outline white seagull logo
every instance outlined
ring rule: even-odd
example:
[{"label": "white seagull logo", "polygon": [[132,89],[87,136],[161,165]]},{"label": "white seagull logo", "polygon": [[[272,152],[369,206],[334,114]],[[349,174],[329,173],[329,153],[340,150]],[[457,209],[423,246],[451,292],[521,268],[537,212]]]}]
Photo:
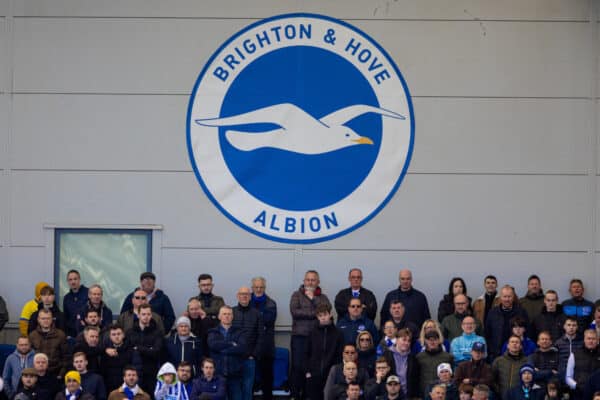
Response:
[{"label": "white seagull logo", "polygon": [[198,125],[217,127],[229,127],[239,125],[261,124],[268,123],[280,126],[279,128],[261,132],[251,132],[228,130],[225,135],[230,143],[236,148],[243,151],[249,151],[269,147],[302,154],[320,154],[359,144],[374,144],[370,138],[361,136],[343,124],[365,113],[374,113],[404,121],[405,117],[395,112],[367,105],[354,105],[342,108],[319,119],[315,118],[297,106],[289,103],[283,103],[262,108],[249,112],[227,117],[195,120]]}]

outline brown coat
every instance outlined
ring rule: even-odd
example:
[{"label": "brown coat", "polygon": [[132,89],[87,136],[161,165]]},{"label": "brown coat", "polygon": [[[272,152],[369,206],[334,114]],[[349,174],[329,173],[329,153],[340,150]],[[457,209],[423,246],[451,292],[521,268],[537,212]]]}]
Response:
[{"label": "brown coat", "polygon": [[39,326],[29,334],[29,339],[34,350],[38,353],[43,353],[47,355],[48,359],[48,374],[63,377],[69,364],[69,353],[65,334],[62,330],[52,327],[50,331],[44,334]]},{"label": "brown coat", "polygon": [[[484,316],[485,308],[485,294],[483,294],[474,301],[472,305],[473,315],[477,320],[481,322],[483,328],[485,325],[485,320]],[[497,296],[494,300],[492,307],[494,307],[500,304],[500,298]]]},{"label": "brown coat", "polygon": [[[119,388],[112,391],[111,391],[108,397],[108,400],[128,400],[128,399],[124,392],[122,387]],[[151,400],[150,396],[140,388],[138,392],[134,397],[133,399],[136,400]]]}]

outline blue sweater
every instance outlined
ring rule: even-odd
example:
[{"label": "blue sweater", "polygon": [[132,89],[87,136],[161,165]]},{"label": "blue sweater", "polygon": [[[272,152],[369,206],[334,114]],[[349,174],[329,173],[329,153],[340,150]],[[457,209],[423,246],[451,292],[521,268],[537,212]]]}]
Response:
[{"label": "blue sweater", "polygon": [[201,376],[193,380],[193,387],[190,396],[189,396],[191,400],[197,400],[200,395],[205,395],[213,400],[225,400],[226,394],[225,378],[219,375],[215,375],[211,381],[207,381],[205,377]]}]

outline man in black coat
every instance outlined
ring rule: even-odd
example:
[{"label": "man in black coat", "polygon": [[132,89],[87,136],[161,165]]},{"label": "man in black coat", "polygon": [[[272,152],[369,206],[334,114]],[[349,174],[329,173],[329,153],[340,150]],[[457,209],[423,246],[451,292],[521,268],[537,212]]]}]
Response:
[{"label": "man in black coat", "polygon": [[325,384],[331,367],[336,364],[341,362],[344,343],[343,334],[332,323],[331,307],[327,304],[320,304],[316,310],[317,319],[319,320],[319,325],[310,332],[307,342],[306,366],[307,390],[308,397],[312,400],[322,400]]},{"label": "man in black coat", "polygon": [[140,356],[142,364],[142,372],[140,385],[146,393],[152,393],[155,387],[156,377],[159,367],[160,359],[163,343],[163,332],[157,328],[157,324],[152,318],[152,307],[148,304],[144,304],[139,307],[139,322],[126,334],[133,348]]},{"label": "man in black coat", "polygon": [[73,356],[73,365],[80,376],[81,380],[80,384],[84,391],[91,394],[96,400],[107,400],[107,395],[103,377],[96,373],[88,371],[88,361],[85,353],[81,352],[76,352]]},{"label": "man in black coat", "polygon": [[485,324],[485,335],[488,346],[488,357],[490,361],[501,355],[502,346],[512,334],[511,319],[515,317],[520,317],[524,319],[527,324],[528,320],[527,312],[518,305],[516,296],[513,287],[506,285],[500,290],[500,305],[493,307],[489,312]]},{"label": "man in black coat", "polygon": [[262,318],[263,330],[263,338],[257,361],[257,368],[260,373],[260,387],[262,391],[262,398],[265,400],[272,400],[273,380],[273,367],[275,355],[275,342],[274,338],[275,324],[277,317],[277,306],[274,300],[265,293],[266,289],[266,279],[262,277],[256,277],[252,279],[252,286],[251,307],[255,308],[260,314]]},{"label": "man in black coat", "polygon": [[533,320],[531,329],[530,330],[530,338],[533,340],[537,339],[540,332],[545,331],[549,332],[553,343],[563,335],[563,328],[566,317],[562,311],[562,306],[558,302],[558,295],[556,291],[552,290],[548,290],[545,294],[544,299],[544,306],[542,309],[540,314]]},{"label": "man in black coat", "polygon": [[242,399],[246,400],[250,400],[253,395],[254,378],[256,369],[256,360],[258,359],[262,345],[264,329],[263,328],[262,316],[255,308],[250,306],[250,302],[252,293],[249,287],[241,287],[237,293],[238,305],[233,308],[233,327],[242,330],[245,339],[247,352],[244,357],[242,375]]},{"label": "man in black coat", "polygon": [[403,304],[405,308],[406,319],[414,323],[417,327],[421,327],[424,321],[431,318],[427,298],[422,292],[414,288],[412,284],[413,280],[411,271],[407,269],[402,269],[399,274],[399,278],[400,284],[398,288],[387,293],[381,309],[381,314],[380,323],[383,325],[386,321],[390,319],[389,308],[393,300],[400,300]]},{"label": "man in black coat", "polygon": [[349,271],[348,280],[350,284],[350,287],[339,291],[335,298],[334,302],[338,321],[347,314],[349,301],[353,298],[359,298],[363,306],[363,314],[372,321],[376,319],[377,303],[375,295],[369,290],[361,286],[363,278],[362,271],[358,268],[354,268]]},{"label": "man in black coat", "polygon": [[126,365],[133,365],[139,371],[141,371],[141,361],[138,354],[130,343],[128,338],[126,338],[121,326],[114,324],[109,327],[108,334],[108,339],[105,345],[105,349],[100,361],[100,366],[108,393],[120,387],[123,382],[123,370]]}]

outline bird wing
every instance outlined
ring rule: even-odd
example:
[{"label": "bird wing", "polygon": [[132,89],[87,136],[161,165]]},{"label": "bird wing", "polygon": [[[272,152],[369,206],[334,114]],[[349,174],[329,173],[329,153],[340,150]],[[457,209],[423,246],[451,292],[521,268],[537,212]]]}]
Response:
[{"label": "bird wing", "polygon": [[308,127],[322,124],[321,122],[297,106],[290,103],[283,103],[262,108],[252,111],[228,117],[204,119],[197,119],[194,121],[200,125],[209,126],[229,126],[253,124],[264,123],[269,123],[278,125],[285,129],[289,127]]},{"label": "bird wing", "polygon": [[333,112],[320,119],[321,122],[328,126],[342,125],[347,122],[365,113],[376,113],[381,115],[403,120],[405,119],[405,117],[395,112],[372,106],[366,105],[352,105]]}]

